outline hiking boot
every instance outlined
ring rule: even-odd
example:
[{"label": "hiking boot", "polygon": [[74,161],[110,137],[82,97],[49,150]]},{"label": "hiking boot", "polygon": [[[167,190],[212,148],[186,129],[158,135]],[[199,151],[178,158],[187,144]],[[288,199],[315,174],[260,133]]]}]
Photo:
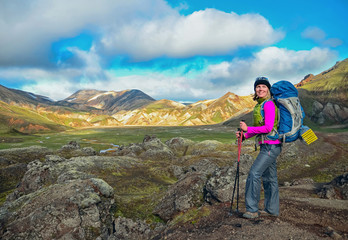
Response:
[{"label": "hiking boot", "polygon": [[272,214],[264,210],[260,210],[260,212],[259,210],[260,216],[265,216],[278,217],[278,215]]},{"label": "hiking boot", "polygon": [[243,217],[249,219],[253,219],[259,217],[259,212],[253,212],[255,213],[249,212],[245,212],[243,215]]}]

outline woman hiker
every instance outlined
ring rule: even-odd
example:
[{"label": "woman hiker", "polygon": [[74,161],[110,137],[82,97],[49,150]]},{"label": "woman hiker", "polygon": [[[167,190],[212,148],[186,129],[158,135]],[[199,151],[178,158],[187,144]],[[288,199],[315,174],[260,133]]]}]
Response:
[{"label": "woman hiker", "polygon": [[[241,121],[240,123],[240,127],[245,134],[242,137],[246,139],[256,135],[257,141],[260,146],[260,152],[250,169],[246,184],[245,193],[246,212],[242,216],[250,219],[258,217],[261,214],[276,216],[279,216],[279,197],[276,160],[281,151],[281,140],[273,140],[267,139],[267,136],[272,134],[277,125],[278,119],[277,108],[271,98],[270,90],[271,86],[267,78],[265,77],[257,77],[254,86],[255,93],[253,98],[257,103],[253,112],[254,122],[254,126],[247,126],[245,122]],[[259,211],[258,205],[260,200],[261,182],[261,178],[262,178],[264,190],[264,210]],[[261,111],[263,105],[264,117],[261,116]],[[236,136],[240,137],[240,132],[236,132]]]}]

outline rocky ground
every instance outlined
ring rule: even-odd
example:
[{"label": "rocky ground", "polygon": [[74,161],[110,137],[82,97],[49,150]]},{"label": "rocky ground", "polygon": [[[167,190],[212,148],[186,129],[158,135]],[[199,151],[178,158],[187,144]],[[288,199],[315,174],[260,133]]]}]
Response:
[{"label": "rocky ground", "polygon": [[230,212],[230,203],[236,169],[236,145],[227,145],[214,141],[206,141],[197,143],[178,137],[164,143],[154,136],[146,136],[143,142],[121,147],[116,151],[98,155],[92,148],[81,148],[77,142],[70,142],[56,152],[42,147],[0,150],[0,166],[1,194],[7,198],[1,201],[0,216],[0,239],[252,239],[348,239],[348,147],[348,133],[331,134],[319,133],[319,140],[310,146],[305,146],[298,142],[286,145],[278,161],[278,172],[280,187],[280,217],[262,216],[251,221],[240,217],[244,210],[244,186],[248,171],[257,154],[252,142],[243,142],[240,170],[240,193],[239,212],[236,212],[236,203]]}]

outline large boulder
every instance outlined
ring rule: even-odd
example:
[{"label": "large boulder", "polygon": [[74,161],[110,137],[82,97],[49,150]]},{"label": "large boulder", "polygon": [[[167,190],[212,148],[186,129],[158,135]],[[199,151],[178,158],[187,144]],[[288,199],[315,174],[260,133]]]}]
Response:
[{"label": "large boulder", "polygon": [[114,153],[114,155],[123,156],[127,156],[136,157],[141,154],[144,150],[141,144],[134,144],[132,143],[127,146],[122,146],[117,149]]},{"label": "large boulder", "polygon": [[94,239],[98,238],[106,239],[109,234],[113,231],[112,217],[110,209],[114,208],[113,189],[102,179],[92,179],[82,180],[73,180],[63,184],[54,184],[40,189],[31,193],[24,195],[13,201],[7,201],[4,206],[0,209],[0,223],[1,229],[0,235],[1,239]]},{"label": "large boulder", "polygon": [[[227,202],[231,200],[232,193],[237,169],[237,162],[234,166],[230,167],[218,168],[214,171],[212,175],[208,180],[205,186],[205,200],[210,203],[219,202]],[[245,188],[245,184],[249,170],[254,160],[250,155],[244,154],[241,157],[239,169],[240,195],[243,195]]]},{"label": "large boulder", "polygon": [[200,173],[193,173],[187,174],[184,178],[180,180],[169,188],[164,196],[156,207],[153,213],[157,215],[165,221],[171,220],[177,213],[187,210],[192,207],[197,206],[195,207],[201,206],[204,201],[203,195],[203,191],[204,185],[207,179],[205,175]]},{"label": "large boulder", "polygon": [[95,150],[91,147],[87,147],[81,148],[79,143],[75,141],[71,141],[61,147],[62,148],[58,150],[58,154],[66,158],[68,158],[80,156],[93,156],[97,154]]},{"label": "large boulder", "polygon": [[166,145],[175,153],[179,156],[183,156],[186,155],[188,150],[190,146],[194,145],[194,142],[191,140],[185,138],[179,137],[175,137],[165,142]]},{"label": "large boulder", "polygon": [[175,165],[174,165],[171,167],[173,174],[177,179],[181,179],[185,177],[187,173],[188,174],[193,172],[197,172],[202,174],[206,176],[211,175],[218,167],[218,165],[208,158],[204,158],[198,162],[191,165],[187,167],[182,167]]},{"label": "large boulder", "polygon": [[191,150],[191,154],[194,155],[201,155],[210,154],[213,152],[221,151],[220,150],[220,148],[224,145],[220,142],[215,140],[206,140],[201,142],[200,142],[193,145]]},{"label": "large boulder", "polygon": [[171,150],[166,144],[162,143],[160,139],[159,139],[155,136],[145,136],[144,140],[142,145],[145,152],[141,153],[140,157],[145,159],[162,160],[169,160],[175,158],[174,154]]},{"label": "large boulder", "polygon": [[323,104],[317,101],[314,101],[312,105],[312,111],[310,115],[311,120],[319,124],[324,124],[328,121],[330,122],[334,122],[342,124],[344,124],[348,122],[348,108],[344,106],[334,103],[329,102]]}]

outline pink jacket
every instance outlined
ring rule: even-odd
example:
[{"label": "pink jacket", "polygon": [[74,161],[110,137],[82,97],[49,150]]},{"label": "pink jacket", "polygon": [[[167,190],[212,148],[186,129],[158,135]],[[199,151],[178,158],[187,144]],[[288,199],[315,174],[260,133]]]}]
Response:
[{"label": "pink jacket", "polygon": [[[274,125],[275,117],[275,108],[274,104],[270,101],[269,101],[264,104],[265,121],[265,125],[261,126],[248,126],[248,130],[245,134],[245,139],[250,138],[258,134],[266,134],[272,131]],[[264,143],[271,144],[279,144],[282,142],[281,141],[277,139],[278,140],[265,140]]]}]

